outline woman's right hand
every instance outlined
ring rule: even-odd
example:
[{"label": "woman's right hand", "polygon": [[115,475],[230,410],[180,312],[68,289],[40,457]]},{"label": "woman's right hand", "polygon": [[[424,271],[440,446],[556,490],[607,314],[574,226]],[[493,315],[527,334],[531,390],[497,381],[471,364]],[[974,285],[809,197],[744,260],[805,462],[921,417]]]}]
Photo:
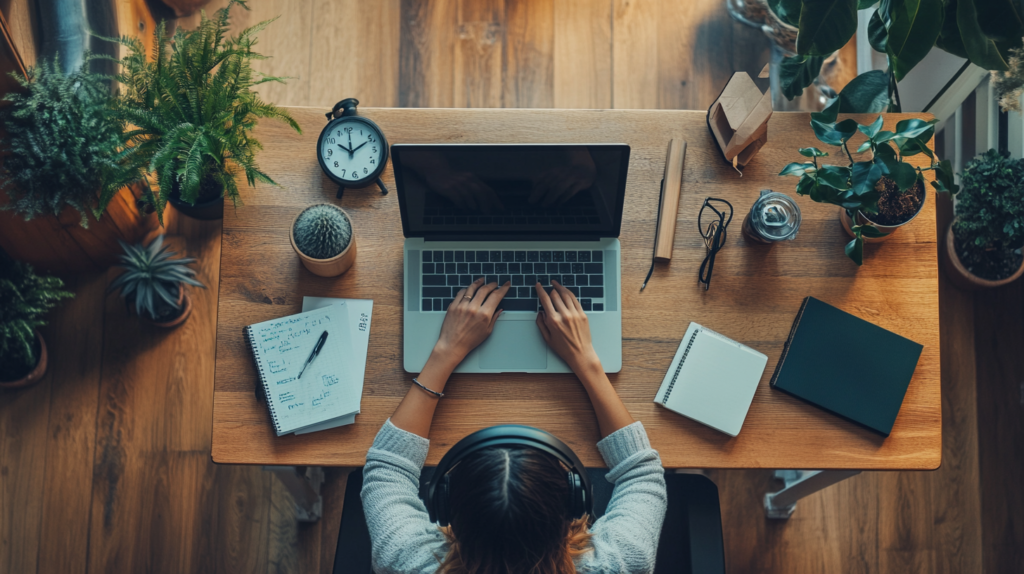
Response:
[{"label": "woman's right hand", "polygon": [[550,295],[538,282],[535,287],[543,309],[538,314],[536,322],[546,342],[571,368],[579,377],[585,371],[600,367],[600,361],[593,347],[588,319],[575,295],[556,281],[552,281],[553,288]]}]

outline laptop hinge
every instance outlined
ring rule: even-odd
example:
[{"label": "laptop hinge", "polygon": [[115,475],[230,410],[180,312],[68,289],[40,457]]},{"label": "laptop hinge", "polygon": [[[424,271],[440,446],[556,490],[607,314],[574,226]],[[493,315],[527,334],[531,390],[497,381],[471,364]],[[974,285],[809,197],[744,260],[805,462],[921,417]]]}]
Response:
[{"label": "laptop hinge", "polygon": [[439,241],[452,242],[450,241],[473,242],[513,241],[551,241],[596,242],[602,239],[598,236],[576,236],[554,235],[533,235],[529,236],[515,235],[438,235],[424,238],[425,242]]}]

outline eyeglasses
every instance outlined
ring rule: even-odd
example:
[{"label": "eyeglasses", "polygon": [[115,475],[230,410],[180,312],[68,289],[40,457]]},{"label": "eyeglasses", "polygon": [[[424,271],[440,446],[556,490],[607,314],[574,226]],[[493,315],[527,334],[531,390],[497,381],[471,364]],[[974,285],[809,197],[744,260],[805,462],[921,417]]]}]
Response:
[{"label": "eyeglasses", "polygon": [[[703,238],[707,249],[707,253],[700,267],[698,281],[705,285],[705,290],[709,290],[716,255],[724,247],[727,237],[727,228],[733,216],[733,207],[729,202],[723,199],[708,197],[704,201],[698,217],[698,230]],[[708,209],[714,214],[708,214],[710,222],[705,226],[702,219]]]}]

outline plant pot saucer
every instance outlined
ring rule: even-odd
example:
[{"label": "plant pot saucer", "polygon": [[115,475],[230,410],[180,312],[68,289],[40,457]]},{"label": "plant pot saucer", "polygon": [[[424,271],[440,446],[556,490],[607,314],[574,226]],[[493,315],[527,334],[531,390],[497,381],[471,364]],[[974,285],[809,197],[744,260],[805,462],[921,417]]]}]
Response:
[{"label": "plant pot saucer", "polygon": [[25,388],[37,384],[45,374],[47,368],[48,358],[48,353],[45,341],[40,333],[36,330],[36,336],[40,346],[39,359],[36,365],[30,372],[20,379],[12,381],[4,381],[0,380],[0,389],[7,390],[11,390]]}]

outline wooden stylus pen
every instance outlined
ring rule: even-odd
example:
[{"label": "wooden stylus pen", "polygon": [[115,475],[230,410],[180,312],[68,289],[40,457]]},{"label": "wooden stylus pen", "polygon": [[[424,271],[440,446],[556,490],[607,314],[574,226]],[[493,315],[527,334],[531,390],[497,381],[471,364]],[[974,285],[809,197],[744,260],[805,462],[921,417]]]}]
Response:
[{"label": "wooden stylus pen", "polygon": [[640,290],[645,288],[653,272],[655,261],[670,261],[673,248],[677,216],[681,190],[681,185],[686,146],[686,141],[675,138],[669,142],[664,173],[661,187],[653,257],[651,267]]}]

